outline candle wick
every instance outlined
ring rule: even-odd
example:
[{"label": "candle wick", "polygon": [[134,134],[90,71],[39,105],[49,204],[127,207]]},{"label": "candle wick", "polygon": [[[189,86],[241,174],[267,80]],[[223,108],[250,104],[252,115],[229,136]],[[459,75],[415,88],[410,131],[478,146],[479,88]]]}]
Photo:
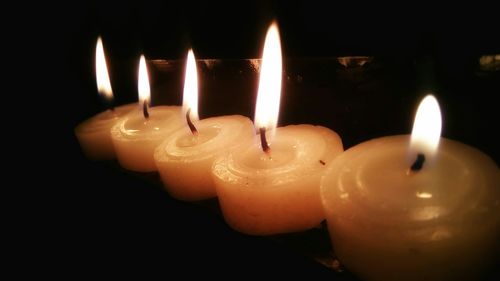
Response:
[{"label": "candle wick", "polygon": [[114,112],[115,108],[114,105],[114,101],[113,97],[110,97],[108,98],[103,95],[101,95],[102,99],[102,101],[107,109],[108,109]]},{"label": "candle wick", "polygon": [[422,168],[424,164],[425,160],[425,155],[422,153],[418,153],[417,157],[415,161],[410,168],[411,171],[420,171]]},{"label": "candle wick", "polygon": [[265,127],[261,127],[259,130],[260,134],[261,145],[263,150],[266,154],[269,154],[270,152],[270,148],[267,142],[265,134],[266,130],[266,128]]},{"label": "candle wick", "polygon": [[197,129],[192,122],[190,118],[190,116],[191,108],[189,108],[186,113],[186,117],[187,123],[192,133],[192,134],[196,136],[198,134],[198,130]]},{"label": "candle wick", "polygon": [[144,100],[143,105],[143,114],[146,119],[149,119],[148,104],[147,100]]}]

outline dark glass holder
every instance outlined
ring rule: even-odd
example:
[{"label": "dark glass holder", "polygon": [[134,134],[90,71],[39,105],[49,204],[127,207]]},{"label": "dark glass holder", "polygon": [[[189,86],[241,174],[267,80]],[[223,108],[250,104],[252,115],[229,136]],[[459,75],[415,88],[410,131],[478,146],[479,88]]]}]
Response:
[{"label": "dark glass holder", "polygon": [[[421,99],[428,93],[433,93],[440,103],[443,116],[443,129],[442,136],[469,144],[483,151],[498,163],[499,158],[498,147],[499,140],[495,128],[489,123],[498,121],[495,106],[496,95],[500,92],[500,71],[483,71],[479,64],[468,71],[461,68],[443,66],[439,67],[429,58],[420,59],[360,57],[338,57],[315,59],[284,59],[281,104],[278,125],[283,126],[291,124],[311,124],[325,126],[337,132],[341,136],[345,149],[364,141],[378,137],[401,134],[410,134],[416,109]],[[252,59],[236,60],[203,59],[197,61],[199,77],[199,114],[200,118],[222,115],[239,114],[253,119],[258,83],[260,60]],[[153,104],[162,104],[181,105],[185,61],[150,60],[149,65]]]}]

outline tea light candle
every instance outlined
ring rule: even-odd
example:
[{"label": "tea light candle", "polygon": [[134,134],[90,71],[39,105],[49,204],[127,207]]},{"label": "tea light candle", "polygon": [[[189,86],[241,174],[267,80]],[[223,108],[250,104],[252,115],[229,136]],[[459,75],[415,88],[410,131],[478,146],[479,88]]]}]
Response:
[{"label": "tea light candle", "polygon": [[75,134],[84,153],[89,160],[108,160],[116,158],[115,153],[112,143],[110,133],[111,127],[115,124],[118,119],[128,113],[134,108],[135,104],[128,104],[117,107],[113,107],[113,94],[106,63],[102,41],[100,36],[97,41],[96,48],[95,63],[97,84],[99,93],[109,106],[109,109],[94,116],[80,123],[75,129]]},{"label": "tea light candle", "polygon": [[336,255],[347,268],[364,280],[479,280],[498,255],[500,231],[500,175],[498,167],[492,159],[477,149],[456,141],[440,138],[441,120],[438,104],[434,97],[428,96],[422,101],[416,116],[412,135],[390,136],[371,140],[355,146],[347,150],[330,164],[322,180],[321,191],[328,227]]},{"label": "tea light candle", "polygon": [[150,90],[147,70],[144,56],[141,56],[139,68],[139,81],[138,85],[140,106],[137,106],[137,109],[123,117],[112,127],[111,132],[112,141],[114,146],[119,164],[126,169],[139,172],[153,172],[157,170],[153,157],[154,151],[159,144],[171,133],[183,125],[181,115],[181,107],[177,106],[157,106],[149,108]]},{"label": "tea light candle", "polygon": [[257,136],[244,142],[239,146],[214,162],[213,175],[221,209],[226,222],[233,228],[244,233],[256,235],[265,235],[305,230],[319,225],[324,218],[319,191],[320,178],[325,169],[325,164],[330,162],[344,150],[340,138],[335,132],[323,127],[308,125],[293,125],[276,129],[281,87],[281,50],[277,25],[273,23],[269,29],[266,38],[261,69],[255,119],[255,123],[260,132]]},{"label": "tea light candle", "polygon": [[215,117],[198,120],[198,95],[196,62],[192,49],[188,53],[183,96],[183,113],[186,117],[185,125],[171,135],[156,149],[154,157],[157,168],[167,191],[175,198],[186,201],[193,201],[211,198],[217,196],[211,175],[211,168],[215,158],[245,140],[253,137],[253,125],[250,119],[239,115]]}]

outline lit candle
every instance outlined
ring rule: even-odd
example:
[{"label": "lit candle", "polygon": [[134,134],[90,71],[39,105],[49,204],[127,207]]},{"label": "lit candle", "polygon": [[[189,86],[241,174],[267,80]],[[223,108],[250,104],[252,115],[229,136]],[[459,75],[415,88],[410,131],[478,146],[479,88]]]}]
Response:
[{"label": "lit candle", "polygon": [[108,160],[116,158],[110,135],[110,129],[120,117],[125,115],[133,109],[134,104],[123,105],[118,107],[113,107],[113,94],[105,59],[104,50],[100,36],[97,41],[95,59],[96,77],[99,94],[109,107],[109,109],[94,116],[79,124],[75,129],[75,133],[82,149],[88,159],[95,160]]},{"label": "lit candle", "polygon": [[305,230],[319,225],[324,218],[319,191],[320,178],[327,164],[343,151],[340,137],[334,132],[324,127],[309,125],[292,125],[276,129],[280,99],[282,63],[278,28],[274,22],[268,30],[265,42],[259,85],[255,117],[255,124],[260,133],[254,138],[246,141],[240,146],[215,161],[213,167],[213,176],[223,216],[229,225],[240,232],[257,235],[264,235]]},{"label": "lit candle", "polygon": [[253,137],[253,124],[249,118],[239,115],[214,117],[201,120],[198,120],[198,95],[196,62],[192,49],[188,53],[183,96],[183,116],[187,116],[184,127],[178,130],[171,135],[157,148],[154,156],[157,167],[165,187],[172,196],[180,200],[191,201],[206,199],[217,196],[211,175],[211,169],[214,159],[219,156],[225,151],[239,144],[243,141]]},{"label": "lit candle", "polygon": [[117,121],[111,130],[111,136],[118,160],[121,166],[129,170],[141,172],[151,172],[156,171],[153,155],[156,148],[169,134],[183,125],[181,115],[181,107],[177,106],[161,106],[149,107],[150,99],[150,90],[147,70],[144,56],[141,56],[139,67],[139,78],[138,83],[139,101],[139,105],[136,110],[131,112]]},{"label": "lit candle", "polygon": [[498,253],[500,232],[500,174],[497,166],[491,158],[474,148],[456,141],[440,138],[441,117],[438,103],[433,96],[427,96],[420,105],[416,116],[412,135],[389,136],[371,140],[350,148],[332,162],[322,180],[321,191],[328,227],[336,254],[345,266],[364,280],[479,280]]}]

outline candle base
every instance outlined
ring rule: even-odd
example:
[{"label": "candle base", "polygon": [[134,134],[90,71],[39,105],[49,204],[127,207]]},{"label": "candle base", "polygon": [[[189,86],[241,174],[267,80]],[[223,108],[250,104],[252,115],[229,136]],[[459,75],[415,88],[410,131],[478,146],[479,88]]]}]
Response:
[{"label": "candle base", "polygon": [[[396,243],[382,231],[379,236],[361,237],[360,228],[353,231],[332,226],[328,228],[331,234],[335,252],[342,264],[357,276],[366,281],[375,281],[408,280],[412,281],[427,280],[485,280],[494,268],[494,264],[498,257],[491,256],[491,249],[498,249],[500,245],[486,245],[481,241],[486,240],[493,241],[494,237],[483,237],[479,240],[475,237],[470,237],[449,243],[444,243],[440,240],[433,242],[422,243],[415,241],[408,240]],[[446,236],[445,232],[437,230],[427,230],[427,232],[434,232],[435,238],[445,238],[438,235]],[[365,232],[373,233],[373,228],[368,226]],[[415,229],[409,236],[423,230]],[[344,224],[340,218],[335,225]]]}]

